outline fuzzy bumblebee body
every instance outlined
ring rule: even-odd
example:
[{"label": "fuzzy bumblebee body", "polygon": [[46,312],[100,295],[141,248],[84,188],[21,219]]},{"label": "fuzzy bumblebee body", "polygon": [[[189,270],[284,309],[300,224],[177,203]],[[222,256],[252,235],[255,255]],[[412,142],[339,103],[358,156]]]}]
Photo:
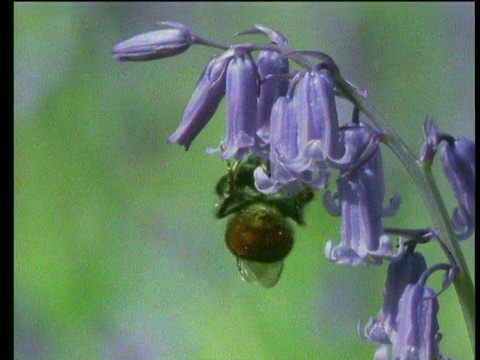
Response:
[{"label": "fuzzy bumblebee body", "polygon": [[294,241],[294,233],[293,229],[284,216],[273,206],[261,203],[255,203],[236,213],[228,222],[225,234],[226,244],[233,254],[240,258],[266,263],[279,261],[284,259],[292,249]]}]

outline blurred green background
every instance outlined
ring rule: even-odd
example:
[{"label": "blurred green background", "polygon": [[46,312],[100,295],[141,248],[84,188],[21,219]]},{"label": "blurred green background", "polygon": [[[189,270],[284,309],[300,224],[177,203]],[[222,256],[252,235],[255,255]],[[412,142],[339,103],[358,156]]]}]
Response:
[{"label": "blurred green background", "polygon": [[[167,20],[182,22],[204,36],[230,43],[235,32],[250,28],[255,21],[281,30],[294,48],[318,50],[330,54],[349,80],[368,90],[375,106],[417,152],[423,140],[422,123],[427,112],[445,132],[474,135],[474,3],[163,3],[14,3],[14,149],[15,153],[14,280],[15,359],[372,359],[376,346],[361,340],[356,331],[358,319],[376,315],[381,306],[386,267],[356,268],[331,264],[324,258],[324,243],[329,239],[339,242],[339,220],[326,215],[318,200],[308,208],[305,227],[296,227],[296,245],[286,261],[280,284],[269,290],[240,281],[234,259],[223,242],[225,220],[214,220],[214,186],[227,167],[213,155],[204,154],[204,148],[217,146],[223,135],[224,109],[220,109],[187,153],[177,145],[166,145],[166,139],[177,127],[196,82],[214,50],[196,46],[181,56],[151,62],[119,63],[111,59],[111,47],[131,36],[156,29],[156,22]],[[402,210],[386,225],[402,227],[429,226],[430,218],[400,163],[384,149],[388,196],[399,190],[403,197]],[[441,351],[456,359],[471,359],[470,345],[453,288],[440,297]],[[423,246],[429,265],[444,259],[434,244]],[[437,166],[439,185],[451,209],[456,203]],[[474,240],[461,244],[474,274]],[[339,99],[341,122],[349,121],[351,106]],[[440,274],[431,281],[438,288]]]}]

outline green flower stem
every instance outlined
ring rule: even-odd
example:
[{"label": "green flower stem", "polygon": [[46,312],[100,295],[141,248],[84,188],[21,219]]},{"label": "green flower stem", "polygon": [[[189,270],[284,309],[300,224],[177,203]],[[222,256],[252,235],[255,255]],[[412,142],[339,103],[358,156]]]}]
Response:
[{"label": "green flower stem", "polygon": [[454,285],[462,311],[472,347],[473,354],[475,354],[475,296],[473,283],[462,251],[452,226],[450,216],[446,208],[431,171],[431,167],[421,164],[413,153],[402,140],[387,124],[377,112],[369,101],[363,97],[337,72],[336,77],[336,88],[362,111],[379,130],[386,132],[385,143],[401,161],[413,179],[423,199],[432,219],[434,227],[459,266],[460,272],[455,276]]}]

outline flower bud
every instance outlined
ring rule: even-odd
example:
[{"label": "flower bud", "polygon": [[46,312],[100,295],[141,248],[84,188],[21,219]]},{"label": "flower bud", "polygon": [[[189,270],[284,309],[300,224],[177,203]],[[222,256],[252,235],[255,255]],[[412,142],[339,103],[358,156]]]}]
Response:
[{"label": "flower bud", "polygon": [[437,125],[434,123],[432,118],[427,115],[424,121],[423,130],[425,141],[420,150],[420,155],[419,159],[422,164],[431,164],[437,151],[438,145],[440,142],[443,135],[439,130]]},{"label": "flower bud", "polygon": [[461,136],[456,139],[450,134],[441,132],[431,118],[427,116],[424,123],[424,132],[425,142],[421,148],[420,153],[420,163],[430,166],[441,142],[445,140],[446,146],[440,152],[440,160],[442,165],[442,169],[459,203],[458,207],[454,209],[452,216],[452,223],[457,233],[459,241],[469,238],[473,233],[475,229],[475,143],[465,136]]},{"label": "flower bud", "polygon": [[455,140],[447,141],[447,145],[440,151],[440,159],[443,171],[460,205],[453,211],[452,222],[455,228],[459,233],[459,239],[463,240],[471,236],[475,228],[475,143],[466,137],[461,136]]},{"label": "flower bud", "polygon": [[190,29],[178,23],[170,22],[164,22],[160,24],[169,26],[170,28],[158,30],[138,35],[124,41],[113,47],[112,52],[114,59],[120,61],[145,61],[158,59],[177,55],[186,51],[193,43],[195,35]]},{"label": "flower bud", "polygon": [[184,112],[182,121],[175,132],[167,139],[169,143],[177,143],[184,146],[188,150],[192,141],[201,131],[212,117],[225,94],[225,79],[226,69],[230,58],[219,57],[211,59],[201,76]]}]

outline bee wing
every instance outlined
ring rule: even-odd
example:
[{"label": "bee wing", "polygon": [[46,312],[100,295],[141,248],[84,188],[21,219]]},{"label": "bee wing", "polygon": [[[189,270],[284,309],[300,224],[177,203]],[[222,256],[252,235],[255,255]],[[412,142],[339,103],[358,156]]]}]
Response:
[{"label": "bee wing", "polygon": [[266,288],[270,288],[276,285],[280,278],[283,268],[283,261],[281,261],[270,263],[264,263],[248,260],[237,258],[237,267],[241,277],[245,282],[252,283],[257,283],[261,285]]}]

